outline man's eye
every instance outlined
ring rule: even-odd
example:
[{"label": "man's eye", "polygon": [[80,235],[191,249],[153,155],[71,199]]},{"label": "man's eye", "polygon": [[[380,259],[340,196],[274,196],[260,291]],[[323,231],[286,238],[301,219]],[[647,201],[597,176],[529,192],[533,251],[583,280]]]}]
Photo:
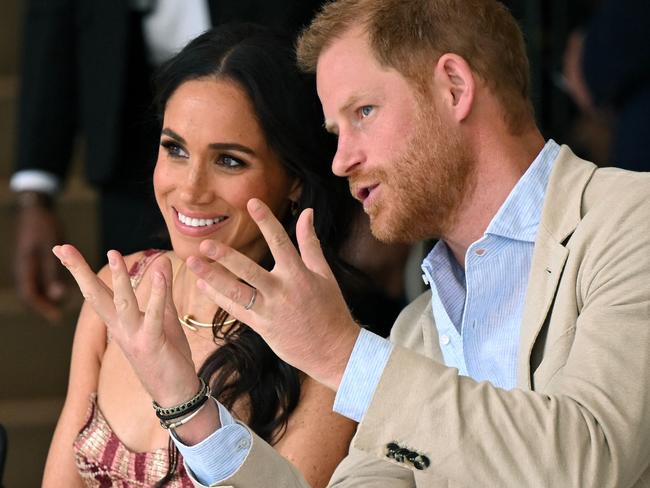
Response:
[{"label": "man's eye", "polygon": [[371,106],[367,105],[369,106],[364,106],[359,109],[359,111],[360,115],[364,118],[369,116],[373,110],[373,106]]}]

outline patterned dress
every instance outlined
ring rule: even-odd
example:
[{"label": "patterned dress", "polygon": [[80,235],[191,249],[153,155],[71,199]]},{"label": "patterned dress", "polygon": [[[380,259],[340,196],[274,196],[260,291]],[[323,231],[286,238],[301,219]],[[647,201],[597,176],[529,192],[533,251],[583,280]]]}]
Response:
[{"label": "patterned dress", "polygon": [[[96,394],[92,394],[86,422],[73,443],[75,458],[81,477],[86,486],[99,488],[118,487],[122,488],[135,487],[153,487],[166,475],[170,460],[167,446],[150,452],[135,452],[126,447],[113,431],[101,411],[97,402]],[[150,263],[164,252],[156,250],[147,250],[139,261],[134,264],[129,271],[133,288],[136,288]],[[193,486],[184,468],[180,454],[178,454],[178,462],[174,475],[165,486],[172,488],[192,488]]]}]

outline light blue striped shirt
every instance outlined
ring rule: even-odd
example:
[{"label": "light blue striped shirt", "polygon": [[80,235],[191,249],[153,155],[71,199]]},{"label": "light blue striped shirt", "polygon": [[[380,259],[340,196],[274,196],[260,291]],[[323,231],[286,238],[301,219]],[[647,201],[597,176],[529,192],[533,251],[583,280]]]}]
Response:
[{"label": "light blue striped shirt", "polygon": [[[511,192],[490,223],[483,236],[467,249],[465,271],[450,254],[446,245],[441,240],[422,263],[423,279],[432,287],[432,309],[445,364],[478,381],[487,380],[496,386],[509,389],[515,387],[518,343],[525,296],[535,238],[541,215],[545,192],[552,167],[561,147],[550,139]],[[357,340],[335,399],[334,411],[360,422],[367,409],[393,347],[388,341],[364,330]]]},{"label": "light blue striped shirt", "polygon": [[[446,245],[441,240],[422,263],[423,279],[432,287],[432,309],[445,364],[478,381],[486,380],[499,387],[509,389],[515,387],[517,354],[523,307],[535,238],[541,215],[545,192],[552,167],[560,148],[553,140],[549,141],[513,189],[490,223],[483,236],[468,248],[464,270],[450,254]],[[358,422],[362,419],[371,401],[393,347],[391,342],[363,329],[356,342],[335,399],[334,410]],[[208,485],[226,479],[239,469],[249,452],[252,438],[244,427],[236,423],[220,404],[222,428],[196,446],[186,447],[172,436],[191,470],[202,483]]]}]

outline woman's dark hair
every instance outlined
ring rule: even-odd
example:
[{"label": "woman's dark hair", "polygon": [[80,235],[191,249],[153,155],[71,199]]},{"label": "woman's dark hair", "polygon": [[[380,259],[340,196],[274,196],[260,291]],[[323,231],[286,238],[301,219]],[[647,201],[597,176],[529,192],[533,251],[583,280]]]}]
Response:
[{"label": "woman's dark hair", "polygon": [[[302,190],[297,209],[314,208],[314,224],[326,257],[338,279],[345,281],[349,269],[336,257],[346,234],[352,211],[352,202],[345,180],[333,176],[330,167],[335,148],[335,140],[322,129],[322,112],[316,93],[313,75],[301,73],[297,67],[293,47],[289,40],[264,27],[252,24],[231,24],[210,30],[193,40],[177,55],[161,67],[155,79],[157,109],[161,118],[167,102],[180,85],[191,80],[224,80],[235,83],[248,97],[267,141],[288,173],[302,181]],[[277,357],[258,334],[243,323],[225,327],[226,313],[220,310],[215,316],[213,331],[215,338],[225,342],[202,365],[199,374],[210,383],[214,394],[229,409],[240,399],[249,407],[248,425],[261,437],[271,443],[277,442],[284,433],[290,413],[295,409],[300,397],[300,376],[298,371]],[[295,245],[295,228],[298,212],[288,212],[282,223]],[[260,264],[267,269],[272,269],[273,261],[269,253]],[[167,478],[173,474],[175,466],[171,466]]]}]

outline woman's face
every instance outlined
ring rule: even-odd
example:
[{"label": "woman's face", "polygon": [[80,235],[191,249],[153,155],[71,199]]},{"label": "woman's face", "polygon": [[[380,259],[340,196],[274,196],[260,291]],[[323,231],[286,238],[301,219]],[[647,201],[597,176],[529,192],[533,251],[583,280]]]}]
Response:
[{"label": "woman's face", "polygon": [[246,210],[246,203],[255,196],[267,204],[277,216],[282,216],[288,209],[289,199],[296,200],[300,191],[298,179],[289,176],[282,166],[276,154],[269,148],[246,94],[233,82],[205,79],[188,81],[179,86],[168,101],[165,110],[158,157],[154,173],[154,188],[157,202],[165,220],[174,250],[183,259],[198,252],[199,243],[206,238],[214,239],[230,246],[256,260],[261,258],[267,247],[257,227]]}]

